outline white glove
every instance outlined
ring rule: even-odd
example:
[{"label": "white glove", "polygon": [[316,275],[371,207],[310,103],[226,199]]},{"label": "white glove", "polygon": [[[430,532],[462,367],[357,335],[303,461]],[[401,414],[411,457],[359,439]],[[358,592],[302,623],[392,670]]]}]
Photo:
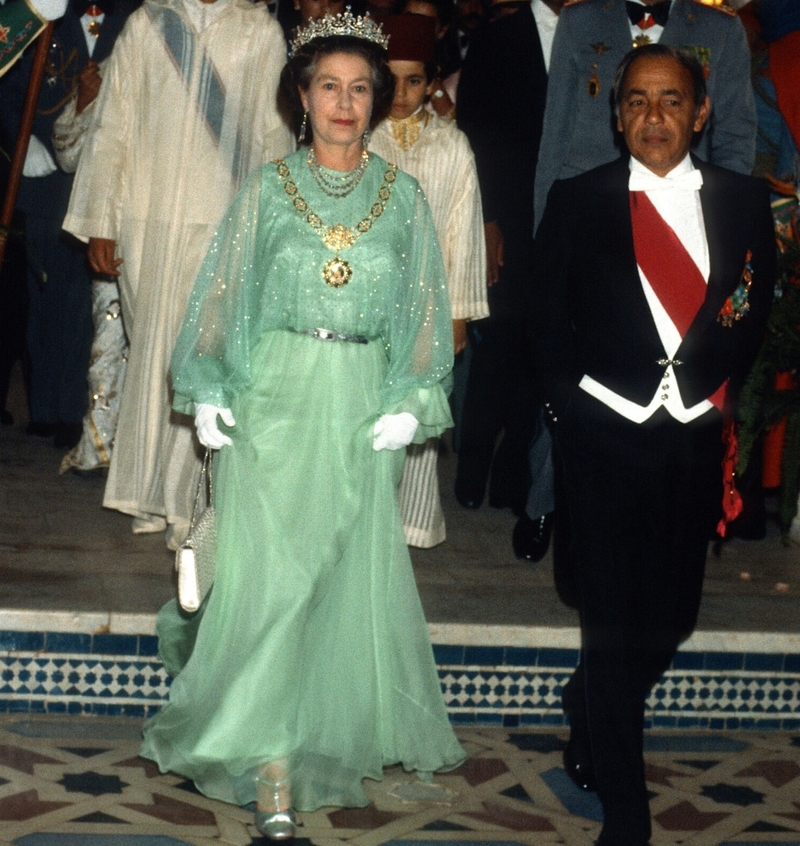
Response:
[{"label": "white glove", "polygon": [[195,403],[195,424],[199,441],[204,446],[211,449],[220,449],[223,445],[232,445],[232,440],[220,431],[217,422],[218,414],[225,426],[232,427],[236,424],[230,409],[203,403]]},{"label": "white glove", "polygon": [[31,135],[27,153],[23,168],[23,175],[27,177],[43,177],[55,172],[57,168],[48,150],[44,145],[35,135]]},{"label": "white glove", "polygon": [[64,15],[68,4],[68,0],[30,0],[30,2],[36,12],[43,18],[49,21],[58,19]]},{"label": "white glove", "polygon": [[373,431],[373,450],[378,451],[385,449],[396,450],[406,446],[411,442],[419,425],[418,420],[411,414],[407,412],[396,414],[384,414],[376,422]]}]

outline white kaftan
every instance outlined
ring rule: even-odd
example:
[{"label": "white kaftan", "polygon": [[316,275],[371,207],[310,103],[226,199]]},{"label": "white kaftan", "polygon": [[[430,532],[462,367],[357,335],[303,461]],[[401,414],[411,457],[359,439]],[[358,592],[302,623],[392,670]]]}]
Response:
[{"label": "white kaftan", "polygon": [[254,167],[291,151],[292,139],[276,110],[276,92],[286,50],[281,28],[262,5],[243,0],[219,0],[205,10],[197,0],[148,0],[131,15],[107,64],[90,131],[79,165],[64,228],[83,240],[93,237],[114,239],[122,261],[119,284],[130,353],[104,505],[138,517],[163,515],[179,536],[188,526],[199,469],[192,419],[171,412],[168,364],[194,280],[214,231],[245,177]]},{"label": "white kaftan", "polygon": [[[488,316],[485,244],[482,209],[473,153],[465,136],[452,121],[426,112],[420,115],[419,135],[408,150],[394,137],[391,119],[384,120],[372,134],[369,148],[416,178],[424,191],[432,212],[434,225],[441,247],[447,278],[453,319],[472,320]],[[431,438],[425,444],[409,446],[403,475],[398,494],[407,543],[413,547],[428,548],[445,541],[445,522],[440,500],[437,472],[438,438]]]}]

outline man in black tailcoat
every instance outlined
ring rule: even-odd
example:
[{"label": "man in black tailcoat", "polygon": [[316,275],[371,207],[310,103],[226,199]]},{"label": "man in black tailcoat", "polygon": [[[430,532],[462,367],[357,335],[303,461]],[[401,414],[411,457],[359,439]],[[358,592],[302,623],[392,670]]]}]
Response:
[{"label": "man in black tailcoat", "polygon": [[701,65],[677,47],[656,44],[638,48],[623,59],[614,84],[617,124],[630,151],[617,161],[553,184],[536,241],[531,305],[536,361],[556,423],[556,438],[562,459],[571,527],[571,560],[580,589],[581,657],[577,670],[564,689],[562,701],[572,729],[564,764],[578,786],[597,790],[605,812],[600,846],[645,846],[651,831],[642,749],[645,699],[698,618],[708,540],[733,491],[723,479],[725,447],[735,397],[763,337],[775,277],[775,247],[767,186],[759,180],[699,161],[688,153],[694,133],[701,130],[710,109]]},{"label": "man in black tailcoat", "polygon": [[[549,55],[559,2],[538,0],[485,25],[474,37],[461,71],[457,100],[458,125],[466,133],[475,155],[483,205],[489,268],[489,317],[467,324],[472,352],[461,427],[455,493],[462,507],[475,508],[481,506],[490,472],[489,503],[496,507],[510,506],[518,515],[524,510],[529,487],[527,452],[536,421],[537,406],[525,367],[525,290],[529,281],[534,176],[545,106]],[[495,443],[501,429],[504,433],[495,455]]]}]

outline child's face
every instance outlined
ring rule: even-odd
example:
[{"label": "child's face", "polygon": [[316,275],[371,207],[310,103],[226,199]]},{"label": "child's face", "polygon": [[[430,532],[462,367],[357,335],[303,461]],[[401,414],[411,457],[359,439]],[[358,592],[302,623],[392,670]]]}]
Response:
[{"label": "child's face", "polygon": [[393,60],[388,63],[396,81],[395,92],[391,108],[391,116],[396,119],[402,119],[410,116],[422,105],[431,87],[426,78],[425,67],[422,62],[402,60]]}]

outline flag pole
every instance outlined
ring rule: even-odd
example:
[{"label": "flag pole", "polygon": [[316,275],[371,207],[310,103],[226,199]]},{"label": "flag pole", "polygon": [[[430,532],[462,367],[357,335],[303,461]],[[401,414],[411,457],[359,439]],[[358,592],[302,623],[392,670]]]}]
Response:
[{"label": "flag pole", "polygon": [[32,68],[19,130],[11,163],[8,183],[0,217],[0,268],[2,268],[6,244],[12,221],[21,180],[24,163],[29,144],[46,62],[53,31],[54,24],[51,20],[46,26],[37,41]]}]

